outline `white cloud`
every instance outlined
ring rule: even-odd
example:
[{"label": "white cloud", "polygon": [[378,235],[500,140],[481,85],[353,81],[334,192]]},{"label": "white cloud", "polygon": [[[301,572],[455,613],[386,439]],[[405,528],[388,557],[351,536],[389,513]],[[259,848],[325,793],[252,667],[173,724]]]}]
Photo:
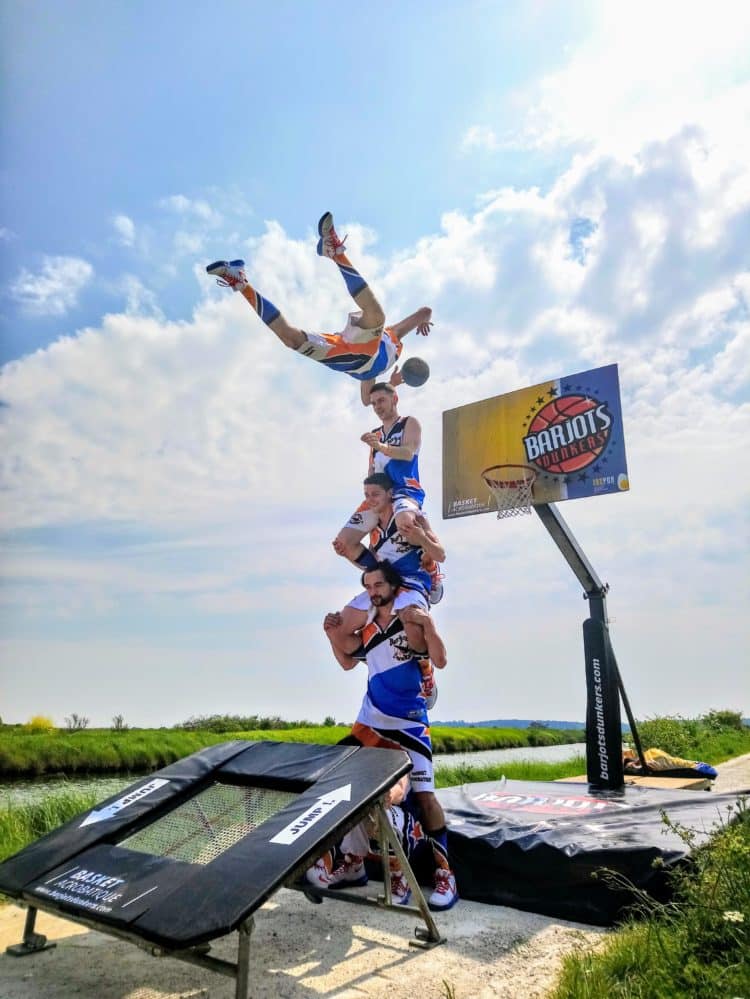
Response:
[{"label": "white cloud", "polygon": [[55,256],[45,256],[42,260],[41,270],[35,274],[24,268],[10,286],[9,293],[30,316],[62,315],[77,305],[79,293],[92,279],[94,272],[93,267],[86,261],[77,257]]},{"label": "white cloud", "polygon": [[180,230],[174,234],[173,246],[175,253],[179,255],[187,255],[194,256],[199,254],[204,251],[205,239],[202,234]]},{"label": "white cloud", "polygon": [[177,194],[161,199],[159,203],[161,207],[182,216],[191,216],[203,222],[215,225],[221,222],[221,216],[207,201],[200,199],[192,199],[181,194]]},{"label": "white cloud", "polygon": [[462,137],[460,147],[462,151],[467,152],[477,149],[492,151],[496,150],[501,146],[494,131],[491,127],[480,125],[471,125],[466,131]]},{"label": "white cloud", "polygon": [[124,246],[129,247],[133,246],[136,234],[134,221],[126,215],[122,214],[118,214],[113,217],[112,222],[117,234],[119,242]]},{"label": "white cloud", "polygon": [[[636,0],[625,6],[618,3],[598,3],[591,6],[592,28],[587,40],[572,51],[566,65],[532,85],[519,103],[529,108],[517,139],[523,144],[547,148],[570,143],[594,144],[597,148],[627,156],[646,142],[677,133],[688,123],[699,124],[729,138],[731,128],[747,129],[748,105],[741,81],[747,74],[747,40],[750,29],[750,8],[737,0],[724,0],[711,5],[710,12],[703,3],[668,0],[657,4]],[[741,158],[748,143],[739,143],[736,157]]]},{"label": "white cloud", "polygon": [[125,312],[129,315],[150,315],[162,320],[164,316],[159,304],[158,296],[155,292],[146,286],[135,275],[127,274],[122,277],[117,288],[124,293],[126,301]]}]

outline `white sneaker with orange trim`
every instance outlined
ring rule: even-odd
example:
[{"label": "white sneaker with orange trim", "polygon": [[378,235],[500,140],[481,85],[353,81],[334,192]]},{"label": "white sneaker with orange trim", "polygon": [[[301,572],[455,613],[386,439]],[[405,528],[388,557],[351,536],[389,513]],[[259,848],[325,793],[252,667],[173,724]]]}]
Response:
[{"label": "white sneaker with orange trim", "polygon": [[393,905],[407,905],[411,902],[412,893],[409,884],[401,870],[393,870],[390,874],[391,896]]},{"label": "white sneaker with orange trim", "polygon": [[338,255],[345,253],[345,246],[346,236],[343,240],[339,238],[335,230],[333,222],[333,217],[331,212],[326,212],[320,219],[318,225],[318,230],[320,238],[317,245],[317,251],[318,255],[330,258],[334,258]]},{"label": "white sneaker with orange trim", "polygon": [[432,559],[423,561],[423,568],[430,574],[431,580],[431,588],[429,594],[429,601],[431,605],[435,605],[442,600],[444,593],[443,581],[444,575],[440,570],[437,562]]},{"label": "white sneaker with orange trim", "polygon": [[428,905],[431,910],[438,911],[448,910],[458,902],[459,898],[457,892],[455,877],[451,870],[439,868],[435,871],[434,890],[428,901]]},{"label": "white sneaker with orange trim", "polygon": [[244,268],[244,260],[238,259],[230,262],[224,261],[217,261],[207,266],[206,270],[208,274],[215,277],[219,285],[230,288],[234,291],[240,291],[248,284]]},{"label": "white sneaker with orange trim", "polygon": [[365,886],[368,882],[368,878],[362,857],[347,854],[344,858],[335,864],[331,852],[327,851],[311,868],[306,871],[305,878],[308,883],[319,888],[332,890],[338,888]]}]

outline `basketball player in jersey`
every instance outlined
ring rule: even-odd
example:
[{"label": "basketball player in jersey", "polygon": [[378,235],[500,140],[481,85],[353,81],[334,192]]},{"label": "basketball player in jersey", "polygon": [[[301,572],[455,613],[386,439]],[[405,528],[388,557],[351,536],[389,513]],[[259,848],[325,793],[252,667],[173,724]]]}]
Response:
[{"label": "basketball player in jersey", "polygon": [[435,794],[429,722],[421,690],[422,678],[419,666],[420,652],[411,648],[394,604],[402,579],[389,563],[385,561],[363,575],[363,584],[369,595],[371,610],[361,631],[353,632],[343,627],[341,613],[329,613],[324,620],[324,628],[335,657],[344,670],[352,670],[363,657],[368,667],[367,691],[352,731],[353,738],[363,745],[400,749],[408,754],[414,765],[409,777],[426,835],[432,847],[435,866],[434,890],[428,901],[431,909],[446,910],[458,901],[455,879],[448,860],[447,832],[443,810]]},{"label": "basketball player in jersey", "polygon": [[[420,514],[415,525],[406,535],[397,528],[392,503],[392,483],[384,473],[375,473],[364,480],[365,502],[368,508],[377,514],[378,520],[369,537],[369,548],[359,541],[347,547],[338,537],[333,543],[334,550],[362,570],[376,569],[380,561],[388,561],[401,576],[402,583],[393,606],[404,625],[410,647],[427,650],[427,655],[419,660],[422,677],[422,691],[428,710],[435,706],[438,694],[433,665],[443,668],[447,662],[446,650],[429,614],[430,604],[438,602],[443,595],[438,563],[445,560],[445,550],[424,516]],[[343,626],[357,632],[365,625],[371,604],[366,590],[352,599],[341,612]],[[439,592],[434,591],[436,575]]]},{"label": "basketball player in jersey", "polygon": [[[369,447],[369,474],[384,473],[392,482],[392,504],[398,528],[407,538],[416,525],[416,518],[421,513],[425,494],[419,481],[418,457],[421,444],[421,426],[413,416],[401,417],[398,411],[398,396],[393,385],[378,381],[370,391],[370,402],[375,413],[382,421],[381,426],[362,435],[361,440]],[[347,549],[376,528],[378,519],[377,514],[364,502],[358,507],[338,534],[336,541]]]},{"label": "basketball player in jersey", "polygon": [[[375,569],[381,561],[388,561],[403,579],[394,606],[406,628],[412,648],[427,648],[428,656],[441,668],[447,663],[444,646],[427,614],[430,602],[434,602],[432,590],[433,583],[432,574],[427,568],[445,560],[445,550],[424,516],[419,514],[414,525],[408,529],[400,530],[397,525],[392,502],[393,485],[385,473],[375,473],[364,480],[365,506],[378,517],[375,526],[370,532],[368,548],[361,541],[345,544],[338,536],[333,543],[334,550],[362,570]],[[365,591],[349,602],[342,612],[345,625],[356,631],[364,626],[370,607],[369,594]],[[426,667],[422,673],[432,673]]]},{"label": "basketball player in jersey", "polygon": [[339,333],[309,333],[290,325],[277,308],[248,283],[243,260],[217,261],[207,266],[207,273],[216,277],[219,284],[240,292],[263,321],[284,345],[331,368],[348,374],[361,382],[361,397],[364,405],[369,405],[369,392],[373,381],[390,369],[401,355],[403,338],[412,330],[426,336],[432,327],[430,307],[424,307],[392,326],[385,326],[385,313],[371,289],[346,256],[344,243],[335,232],[332,214],[326,211],[318,223],[319,238],[317,253],[335,262],[358,309],[350,314],[344,330]]}]

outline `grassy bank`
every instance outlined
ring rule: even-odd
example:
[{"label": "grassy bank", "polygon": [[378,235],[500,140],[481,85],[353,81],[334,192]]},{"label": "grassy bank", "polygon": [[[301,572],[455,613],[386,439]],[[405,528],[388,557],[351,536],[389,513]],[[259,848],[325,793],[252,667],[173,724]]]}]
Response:
[{"label": "grassy bank", "polygon": [[99,797],[95,792],[89,793],[73,792],[62,790],[48,796],[44,802],[26,805],[0,804],[0,862],[18,851],[28,844],[82,812],[86,811],[93,807]]},{"label": "grassy bank", "polygon": [[577,754],[574,750],[570,759],[556,763],[517,761],[487,766],[463,765],[458,766],[438,765],[435,769],[435,783],[438,788],[464,784],[496,781],[505,776],[508,780],[531,781],[552,781],[571,777],[586,773],[585,756]]},{"label": "grassy bank", "polygon": [[[233,739],[287,741],[333,745],[349,733],[349,725],[333,725],[280,729],[221,732],[174,729],[132,729],[121,731],[106,729],[90,729],[72,732],[57,729],[50,732],[29,732],[20,727],[0,727],[0,777],[7,779],[55,774],[95,774],[144,772],[157,769],[208,746]],[[432,728],[433,750],[438,753],[563,744],[582,739],[582,732],[533,728],[529,729],[443,728]]]},{"label": "grassy bank", "polygon": [[[750,996],[750,850],[750,811],[743,800],[722,816],[723,826],[703,847],[695,848],[695,836],[688,828],[674,826],[690,851],[690,863],[672,871],[673,894],[669,904],[660,904],[644,895],[630,919],[618,930],[607,937],[603,947],[574,954],[565,960],[559,982],[551,999],[598,999],[605,994],[613,999],[694,999],[700,997]],[[750,732],[742,723],[739,712],[712,711],[698,719],[656,718],[640,727],[644,745],[657,746],[674,755],[715,763],[749,752]]]},{"label": "grassy bank", "polygon": [[[732,815],[736,821],[723,827],[706,846],[692,852],[691,865],[673,872],[674,900],[663,906],[643,897],[639,915],[608,938],[603,948],[572,955],[565,960],[558,985],[551,999],[654,999],[695,999],[699,997],[737,997],[750,995],[750,816],[742,802]],[[681,828],[682,838],[691,845],[691,832]]]}]

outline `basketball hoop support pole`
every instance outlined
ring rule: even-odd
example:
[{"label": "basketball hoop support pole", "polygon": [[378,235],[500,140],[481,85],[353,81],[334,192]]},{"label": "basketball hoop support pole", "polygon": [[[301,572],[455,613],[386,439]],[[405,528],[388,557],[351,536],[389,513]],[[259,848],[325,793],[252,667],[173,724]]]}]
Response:
[{"label": "basketball hoop support pole", "polygon": [[533,508],[562,554],[584,590],[584,597],[589,601],[590,617],[583,624],[587,693],[586,727],[587,777],[591,787],[610,790],[621,790],[624,786],[620,705],[622,699],[641,764],[646,766],[637,730],[611,644],[609,636],[606,603],[608,584],[603,584],[556,507],[551,504],[535,504]]}]

